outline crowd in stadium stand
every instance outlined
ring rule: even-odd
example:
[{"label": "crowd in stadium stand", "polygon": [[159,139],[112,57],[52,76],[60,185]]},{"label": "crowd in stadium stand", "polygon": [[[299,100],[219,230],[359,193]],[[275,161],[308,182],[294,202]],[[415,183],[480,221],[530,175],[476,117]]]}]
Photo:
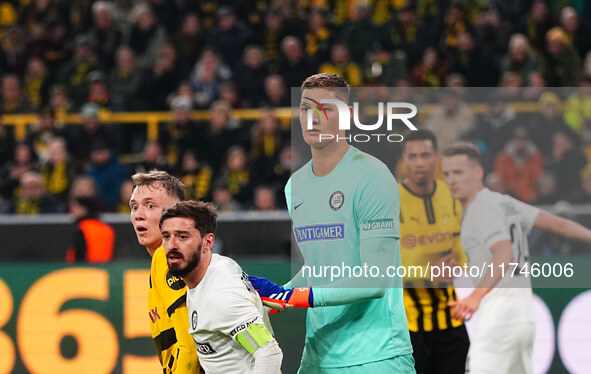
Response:
[{"label": "crowd in stadium stand", "polygon": [[[497,1],[381,0],[270,0],[252,1],[126,0],[104,1],[82,0],[9,0],[0,2],[0,107],[3,114],[39,113],[39,123],[29,127],[25,142],[15,142],[14,127],[0,124],[0,213],[26,214],[64,212],[71,197],[94,195],[100,199],[102,211],[129,212],[130,174],[155,168],[167,170],[183,179],[190,197],[213,200],[222,211],[253,209],[266,210],[285,208],[281,190],[291,172],[294,153],[290,146],[290,132],[271,109],[290,106],[289,87],[298,87],[306,77],[317,72],[337,73],[354,86],[423,87],[502,87],[501,94],[487,98],[486,113],[472,114],[461,89],[446,91],[440,99],[440,109],[419,125],[436,132],[441,148],[460,138],[475,141],[483,152],[488,174],[485,181],[491,189],[510,193],[529,203],[549,204],[562,200],[578,203],[591,203],[591,170],[585,151],[591,140],[591,4],[584,1],[544,0]],[[98,113],[103,112],[172,111],[173,121],[160,124],[158,141],[147,141],[145,128],[136,125],[102,124]],[[238,108],[260,108],[263,116],[254,123],[237,119],[231,111]],[[541,112],[525,116],[512,110],[508,102],[539,102]],[[83,124],[63,126],[61,121],[66,113],[81,113]],[[194,110],[209,110],[210,120],[195,123],[189,114]],[[577,87],[566,94],[551,92],[543,87]]]}]

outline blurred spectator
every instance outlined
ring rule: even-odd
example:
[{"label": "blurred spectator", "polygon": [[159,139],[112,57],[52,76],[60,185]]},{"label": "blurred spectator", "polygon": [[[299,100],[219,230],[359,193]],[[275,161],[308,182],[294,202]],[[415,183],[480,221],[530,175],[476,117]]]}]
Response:
[{"label": "blurred spectator", "polygon": [[586,143],[591,143],[591,77],[586,77],[581,83],[578,89],[568,97],[564,114],[564,120],[573,132]]},{"label": "blurred spectator", "polygon": [[10,207],[10,213],[20,215],[30,215],[50,213],[60,213],[64,211],[64,207],[59,204],[53,197],[47,194],[44,187],[42,175],[37,172],[29,171],[20,176],[20,193],[12,201]]},{"label": "blurred spectator", "polygon": [[196,101],[199,106],[204,108],[208,107],[215,101],[219,99],[220,95],[220,88],[222,83],[232,77],[232,73],[228,66],[221,61],[216,53],[210,49],[205,49],[200,59],[196,64],[191,77],[191,82],[196,95]]},{"label": "blurred spectator", "polygon": [[248,107],[257,107],[264,100],[265,92],[264,82],[266,77],[269,73],[268,67],[265,60],[262,47],[252,45],[245,48],[243,62],[239,69],[239,73],[237,76],[237,82],[240,88],[240,92],[244,98],[244,104]]},{"label": "blurred spectator", "polygon": [[30,103],[31,109],[35,111],[47,103],[49,96],[49,78],[46,66],[43,60],[37,57],[32,57],[28,62],[27,67],[27,71],[24,78],[24,90]]},{"label": "blurred spectator", "polygon": [[17,195],[21,177],[26,173],[30,171],[35,171],[39,169],[35,156],[30,146],[25,143],[19,143],[15,146],[13,159],[9,162],[5,163],[0,171],[0,193],[7,200],[11,199]]},{"label": "blurred spectator", "polygon": [[100,140],[96,140],[91,144],[90,151],[90,159],[91,163],[87,173],[94,178],[100,196],[108,211],[114,211],[119,201],[120,186],[127,174],[117,159],[112,153],[111,149],[108,144]]},{"label": "blurred spectator", "polygon": [[559,86],[570,87],[578,85],[581,71],[581,65],[580,58],[574,48],[569,42],[568,37],[564,31],[559,27],[554,27],[548,31],[546,35],[547,49],[546,62],[544,65],[544,74],[549,86]]},{"label": "blurred spectator", "polygon": [[41,111],[38,125],[29,126],[27,129],[27,134],[26,141],[36,154],[41,164],[47,162],[50,156],[49,153],[49,145],[52,140],[58,137],[64,137],[65,133],[62,127],[57,125],[54,113],[51,109],[48,108]]},{"label": "blurred spectator", "polygon": [[50,88],[49,107],[54,113],[57,120],[58,119],[62,123],[66,115],[72,111],[72,106],[66,94],[66,90],[64,86],[60,85],[55,85]]},{"label": "blurred spectator", "polygon": [[230,6],[223,5],[218,8],[217,15],[218,19],[217,26],[212,30],[209,41],[211,45],[215,47],[219,52],[224,63],[228,65],[234,74],[237,72],[238,64],[243,53],[244,48],[253,41],[253,35],[248,25],[238,20],[234,10]]},{"label": "blurred spectator", "polygon": [[432,47],[425,49],[421,63],[416,66],[412,72],[411,81],[413,86],[420,87],[441,87],[445,76],[445,69],[439,61],[439,57],[436,50]]},{"label": "blurred spectator", "polygon": [[184,77],[189,76],[195,62],[206,44],[205,39],[204,32],[202,28],[201,22],[197,14],[193,13],[189,13],[184,16],[180,29],[174,38],[174,42],[178,55],[178,62],[180,75]]},{"label": "blurred spectator", "polygon": [[181,164],[181,168],[177,173],[185,186],[187,199],[203,199],[209,196],[213,171],[208,165],[200,163],[194,152],[189,151],[184,154]]},{"label": "blurred spectator", "polygon": [[519,31],[527,36],[533,47],[539,54],[546,49],[546,34],[555,24],[555,23],[549,10],[545,0],[534,0],[528,13],[521,24],[517,28]]},{"label": "blurred spectator", "polygon": [[350,60],[349,51],[346,45],[342,43],[335,43],[331,49],[331,60],[322,64],[319,69],[319,73],[337,74],[341,76],[353,87],[360,86],[362,82],[362,73],[358,64]]},{"label": "blurred spectator", "polygon": [[591,204],[591,164],[587,164],[581,172],[580,179],[581,177],[581,195],[578,203],[587,204]]},{"label": "blurred spectator", "polygon": [[149,5],[154,15],[156,15],[158,22],[164,26],[168,35],[172,35],[178,28],[178,24],[181,14],[180,15],[179,2],[175,1],[161,0],[145,0],[145,3]]},{"label": "blurred spectator", "polygon": [[[342,37],[351,55],[351,59],[357,64],[362,64],[365,60],[367,53],[374,49],[382,40],[382,33],[379,27],[373,23],[372,17],[372,4],[364,2],[358,2],[355,9],[355,20],[352,22],[343,26]],[[346,80],[351,83],[349,79]]]},{"label": "blurred spectator", "polygon": [[398,11],[388,24],[385,25],[385,29],[387,41],[386,42],[389,51],[400,51],[404,53],[405,59],[411,67],[419,63],[425,52],[425,48],[436,45],[439,37],[439,28],[441,25],[439,21],[426,23],[418,16],[415,7],[417,7],[410,2]]},{"label": "blurred spectator", "polygon": [[0,118],[0,171],[3,166],[13,158],[15,145],[15,138],[14,129],[12,126],[8,126],[3,123]]},{"label": "blurred spectator", "polygon": [[507,14],[503,14],[499,7],[488,3],[480,12],[478,20],[475,26],[475,33],[478,44],[484,55],[489,56],[496,61],[500,61],[506,51],[512,31],[513,25],[507,19]]},{"label": "blurred spectator", "polygon": [[304,80],[315,72],[314,66],[305,54],[302,42],[297,38],[293,36],[288,36],[282,41],[281,46],[282,56],[278,70],[278,74],[284,77],[285,84],[287,88],[296,87],[300,87]]},{"label": "blurred spectator", "polygon": [[216,210],[221,213],[237,211],[241,210],[241,207],[237,201],[233,198],[232,194],[229,189],[228,185],[221,183],[215,185],[212,192],[212,203],[216,206]]},{"label": "blurred spectator", "polygon": [[544,160],[542,155],[528,136],[527,130],[522,127],[516,127],[511,138],[507,143],[502,151],[496,157],[494,163],[494,171],[500,176],[504,183],[518,199],[527,203],[531,203],[537,197],[536,184],[538,179],[544,172]]},{"label": "blurred spectator", "polygon": [[[76,177],[72,183],[70,190],[69,197],[70,200],[79,197],[91,197],[100,200],[100,198],[95,181],[93,177],[86,174],[84,174]],[[100,210],[103,211],[104,205],[103,201],[99,201]]]},{"label": "blurred spectator", "polygon": [[3,31],[0,37],[0,71],[3,74],[11,73],[21,77],[25,70],[26,64],[27,52],[26,48],[27,44],[27,37],[24,31],[19,26],[12,26]]},{"label": "blurred spectator", "polygon": [[107,144],[110,148],[115,148],[115,143],[110,133],[104,125],[100,122],[99,115],[100,108],[95,103],[87,103],[81,108],[80,115],[82,116],[83,126],[75,128],[72,136],[73,152],[73,156],[82,164],[84,168],[88,165],[91,145],[95,142],[101,142]]},{"label": "blurred spectator", "polygon": [[29,34],[34,39],[39,39],[43,38],[46,32],[47,20],[60,18],[65,14],[64,3],[57,1],[37,1],[29,1],[20,12],[19,23],[25,27]]},{"label": "blurred spectator", "polygon": [[487,174],[484,181],[484,186],[490,190],[494,192],[505,194],[509,194],[512,193],[508,189],[503,180],[499,174],[493,171]]},{"label": "blurred spectator", "polygon": [[560,199],[556,192],[556,181],[554,177],[551,173],[546,173],[539,177],[536,188],[537,192],[537,197],[532,204],[539,205],[550,205],[555,203]]},{"label": "blurred spectator", "polygon": [[167,97],[176,89],[181,78],[177,70],[176,51],[173,45],[166,43],[161,46],[156,59],[156,63],[150,68],[143,71],[138,97],[141,101],[143,110],[168,110]]},{"label": "blurred spectator", "polygon": [[485,113],[479,116],[476,128],[474,132],[475,138],[483,142],[486,146],[487,152],[482,152],[487,154],[494,159],[499,151],[503,148],[513,134],[517,121],[516,115],[512,108],[509,106],[500,92],[493,92],[487,105],[487,109]]},{"label": "blurred spectator", "polygon": [[232,82],[226,82],[221,85],[220,90],[220,101],[224,102],[233,109],[242,108],[243,106],[241,97],[237,89],[235,84]]},{"label": "blurred spectator", "polygon": [[68,60],[65,64],[61,66],[58,76],[57,81],[65,86],[68,97],[72,99],[72,102],[77,108],[84,103],[87,96],[87,84],[86,77],[89,72],[96,70],[100,70],[100,65],[93,50],[90,42],[87,36],[83,35],[78,35],[74,41],[74,54],[72,59]]},{"label": "blurred spectator", "polygon": [[473,30],[472,26],[465,11],[465,4],[460,2],[455,1],[450,4],[444,12],[443,21],[443,26],[440,31],[439,35],[439,47],[445,56],[453,55],[457,50],[460,43],[460,34],[465,33],[471,33]]},{"label": "blurred spectator", "polygon": [[129,179],[125,179],[122,183],[120,187],[119,200],[116,210],[117,213],[125,214],[129,214],[131,211],[129,204],[133,190],[133,182]]},{"label": "blurred spectator", "polygon": [[246,204],[252,201],[253,195],[253,184],[251,172],[249,167],[247,154],[243,148],[239,146],[233,146],[228,150],[225,163],[218,176],[216,179],[215,184],[223,184],[227,185],[233,199],[242,205]]},{"label": "blurred spectator", "polygon": [[277,210],[275,199],[275,193],[272,188],[266,185],[260,185],[255,189],[254,196],[254,203],[251,210],[258,211],[272,211]]},{"label": "blurred spectator", "polygon": [[111,106],[111,98],[108,86],[107,85],[107,79],[105,74],[101,71],[93,71],[88,74],[86,78],[86,82],[88,86],[88,90],[86,98],[86,102],[93,103],[97,105],[102,109],[109,110]]},{"label": "blurred spectator", "polygon": [[503,58],[501,65],[503,73],[509,71],[518,73],[520,78],[521,82],[527,82],[531,73],[539,70],[540,66],[540,62],[538,57],[532,49],[527,39],[527,37],[522,34],[513,34],[509,41],[509,49],[507,54]]},{"label": "blurred spectator", "polygon": [[591,27],[582,19],[580,19],[573,7],[567,6],[562,9],[560,15],[560,23],[568,38],[570,43],[574,46],[580,56],[585,56],[591,49],[591,41],[589,37],[591,34]]},{"label": "blurred spectator", "polygon": [[263,33],[259,38],[259,43],[263,46],[265,57],[271,67],[276,67],[279,61],[280,51],[280,44],[284,37],[283,24],[283,18],[280,12],[276,9],[272,9],[265,15],[265,28]]},{"label": "blurred spectator", "polygon": [[46,28],[47,32],[46,36],[40,42],[40,55],[47,64],[48,74],[52,79],[51,83],[55,83],[55,79],[65,61],[70,57],[71,51],[71,42],[68,40],[67,27],[63,19],[55,19],[49,21]]},{"label": "blurred spectator", "polygon": [[191,100],[185,96],[178,96],[172,100],[171,107],[173,114],[173,121],[160,128],[160,132],[159,141],[162,147],[166,162],[171,167],[176,167],[179,163],[186,152],[195,149],[204,140],[196,123],[191,120],[191,113],[192,107]]},{"label": "blurred spectator", "polygon": [[491,57],[484,54],[480,48],[475,45],[473,36],[468,32],[460,32],[454,37],[455,41],[455,48],[449,63],[449,70],[462,74],[466,79],[467,87],[493,87],[497,85],[499,72],[499,68],[496,63]]},{"label": "blurred spectator", "polygon": [[290,134],[283,132],[279,124],[279,120],[271,110],[264,110],[261,119],[251,128],[251,143],[250,158],[252,162],[253,177],[257,184],[261,183],[270,184],[276,179],[275,171],[276,163],[278,162],[280,150],[288,143],[288,138]]},{"label": "blurred spectator", "polygon": [[114,19],[114,10],[113,3],[109,1],[100,0],[92,3],[92,15],[93,23],[88,36],[91,44],[97,47],[96,52],[102,66],[109,67],[113,65],[115,60],[115,53],[122,41],[122,33]]},{"label": "blurred spectator", "polygon": [[198,157],[209,164],[215,172],[218,172],[222,166],[228,150],[232,145],[244,145],[247,140],[245,131],[232,123],[232,116],[231,109],[225,102],[215,102],[210,109],[210,122],[203,136],[200,136]]},{"label": "blurred spectator", "polygon": [[327,21],[327,13],[325,9],[319,8],[311,8],[307,21],[307,25],[308,27],[305,39],[305,50],[306,54],[317,67],[322,62],[329,59],[331,45],[336,41],[336,33]]},{"label": "blurred spectator", "polygon": [[62,138],[53,138],[49,144],[49,159],[42,166],[41,170],[48,195],[49,194],[62,203],[66,203],[71,184],[75,177],[79,172],[77,165],[74,160],[69,157],[66,146],[66,141]]},{"label": "blurred spectator", "polygon": [[528,74],[527,87],[523,88],[522,93],[522,97],[524,101],[538,101],[541,95],[544,91],[547,85],[545,79],[540,71],[535,71]]},{"label": "blurred spectator", "polygon": [[132,174],[139,173],[147,173],[152,170],[156,169],[157,170],[170,171],[169,165],[167,164],[166,159],[163,154],[161,145],[155,141],[147,141],[144,146],[141,158],[138,162],[134,165]]},{"label": "blurred spectator", "polygon": [[7,74],[2,77],[0,109],[3,114],[9,114],[30,113],[32,110],[31,106],[21,87],[21,83],[17,75],[11,74]]},{"label": "blurred spectator", "polygon": [[539,100],[540,108],[540,112],[533,113],[528,115],[527,128],[530,137],[545,158],[548,159],[552,157],[552,147],[554,133],[561,132],[574,135],[564,121],[560,111],[561,102],[558,96],[554,92],[547,91],[542,94]]},{"label": "blurred spectator", "polygon": [[99,212],[97,203],[95,199],[88,197],[79,197],[71,200],[70,205],[70,210],[71,214],[75,219],[76,228],[73,237],[72,245],[67,249],[66,256],[66,262],[71,263],[77,262],[98,263],[104,263],[112,261],[113,257],[115,240],[115,232],[109,225],[101,221],[98,217]]},{"label": "blurred spectator", "polygon": [[573,201],[578,196],[580,196],[580,188],[581,184],[580,177],[581,170],[587,165],[587,160],[582,152],[568,135],[562,132],[556,132],[553,137],[553,157],[550,161],[550,165],[549,170],[555,175],[557,186],[557,194],[560,200]]},{"label": "blurred spectator", "polygon": [[133,51],[136,57],[137,66],[140,68],[148,68],[152,67],[157,59],[161,46],[166,42],[166,31],[157,23],[153,12],[146,3],[137,3],[134,7],[130,14],[131,27],[128,39],[128,45]]},{"label": "blurred spectator", "polygon": [[108,81],[110,90],[111,100],[110,107],[112,111],[131,111],[136,110],[141,106],[137,101],[137,95],[139,91],[142,77],[141,72],[136,66],[134,53],[129,47],[122,47],[117,50],[116,57],[116,66],[111,72]]},{"label": "blurred spectator", "polygon": [[467,105],[463,102],[461,97],[456,91],[450,90],[445,90],[442,95],[441,104],[436,110],[428,119],[423,127],[433,132],[436,136],[441,149],[445,149],[458,140],[473,130],[475,120],[474,115]]},{"label": "blurred spectator", "polygon": [[407,74],[407,63],[405,53],[399,50],[390,53],[385,49],[380,47],[370,52],[363,70],[364,72],[364,78],[362,79],[368,86],[372,86],[376,85],[381,86],[395,86],[397,82],[403,79]]},{"label": "blurred spectator", "polygon": [[277,107],[285,107],[290,106],[290,92],[287,91],[283,78],[279,75],[273,74],[266,77],[264,82],[265,86],[265,94],[266,96],[262,106]]},{"label": "blurred spectator", "polygon": [[521,101],[522,97],[521,90],[522,83],[519,74],[515,72],[511,71],[507,71],[502,74],[501,80],[499,84],[500,89],[498,90],[503,100],[507,102],[512,102]]}]

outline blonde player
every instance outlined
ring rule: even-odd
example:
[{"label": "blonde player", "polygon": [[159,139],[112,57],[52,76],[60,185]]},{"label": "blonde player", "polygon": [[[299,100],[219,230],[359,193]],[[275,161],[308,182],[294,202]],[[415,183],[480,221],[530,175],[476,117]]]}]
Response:
[{"label": "blonde player", "polygon": [[[445,180],[455,198],[461,202],[464,212],[460,236],[463,248],[469,259],[470,266],[489,269],[481,277],[471,295],[464,299],[448,303],[453,307],[452,317],[467,321],[478,311],[477,333],[471,341],[466,369],[471,374],[491,373],[504,374],[533,373],[532,354],[535,329],[531,280],[522,270],[529,266],[529,253],[527,237],[532,228],[546,230],[573,239],[591,243],[591,231],[576,222],[559,217],[505,195],[493,192],[482,186],[483,169],[480,163],[480,155],[476,147],[467,143],[459,143],[443,151],[442,168]],[[501,269],[505,269],[504,278]]]}]

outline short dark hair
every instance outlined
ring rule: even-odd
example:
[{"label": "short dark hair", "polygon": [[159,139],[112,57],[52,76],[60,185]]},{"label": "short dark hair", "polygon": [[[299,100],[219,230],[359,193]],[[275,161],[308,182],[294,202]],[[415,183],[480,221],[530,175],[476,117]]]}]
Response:
[{"label": "short dark hair", "polygon": [[311,76],[304,80],[301,86],[301,89],[316,88],[327,88],[334,91],[335,95],[348,103],[349,101],[350,86],[344,78],[336,74],[320,73]]},{"label": "short dark hair", "polygon": [[170,197],[178,197],[181,201],[186,199],[185,187],[183,183],[177,178],[169,174],[168,172],[159,170],[152,170],[147,173],[136,173],[130,178],[133,182],[133,190],[140,186],[144,186],[149,188],[153,186],[157,183],[160,183]]},{"label": "short dark hair", "polygon": [[481,155],[479,150],[474,144],[466,142],[459,142],[453,144],[447,148],[443,152],[443,157],[450,157],[458,155],[464,155],[470,160],[476,161],[477,163],[481,163]]},{"label": "short dark hair", "polygon": [[191,200],[178,202],[164,211],[161,216],[159,226],[161,229],[164,220],[177,217],[190,218],[194,220],[194,226],[200,233],[203,236],[210,233],[215,234],[217,222],[217,213],[213,204],[207,202]]},{"label": "short dark hair", "polygon": [[438,149],[436,137],[432,131],[424,129],[420,129],[415,131],[411,131],[404,136],[403,149],[404,152],[405,144],[411,141],[427,140],[431,141],[432,144],[435,151]]}]

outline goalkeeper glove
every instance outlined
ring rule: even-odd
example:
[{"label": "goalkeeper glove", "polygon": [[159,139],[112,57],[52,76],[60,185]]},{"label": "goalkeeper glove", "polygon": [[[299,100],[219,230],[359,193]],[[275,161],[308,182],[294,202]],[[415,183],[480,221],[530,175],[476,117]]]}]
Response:
[{"label": "goalkeeper glove", "polygon": [[280,310],[293,308],[296,307],[306,308],[313,307],[313,295],[312,288],[285,288],[277,285],[264,278],[249,275],[249,279],[255,289],[259,294],[264,305],[271,308]]}]

